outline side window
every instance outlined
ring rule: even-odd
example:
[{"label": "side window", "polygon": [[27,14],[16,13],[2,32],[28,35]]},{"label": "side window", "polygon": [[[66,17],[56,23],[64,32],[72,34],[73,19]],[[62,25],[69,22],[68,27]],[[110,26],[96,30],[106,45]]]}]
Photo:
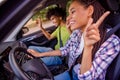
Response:
[{"label": "side window", "polygon": [[[51,21],[46,18],[46,14],[49,8],[52,8],[58,6],[56,5],[52,5],[50,6],[49,6],[35,13],[31,19],[26,23],[24,27],[27,27],[28,29],[29,30],[22,35],[25,36],[26,36],[40,30],[38,26],[37,21],[36,19],[40,17],[42,21],[42,24],[44,28],[47,28],[53,25]],[[24,30],[24,29],[23,28],[23,30]]]}]

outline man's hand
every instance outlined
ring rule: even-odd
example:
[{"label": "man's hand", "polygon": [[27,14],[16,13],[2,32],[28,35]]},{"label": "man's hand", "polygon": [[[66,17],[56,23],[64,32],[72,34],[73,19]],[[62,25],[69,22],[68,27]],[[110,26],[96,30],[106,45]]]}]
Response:
[{"label": "man's hand", "polygon": [[32,49],[28,49],[27,51],[31,54],[36,57],[40,57],[40,53],[39,53],[36,51]]},{"label": "man's hand", "polygon": [[43,29],[42,24],[41,18],[38,18],[36,21],[37,25],[41,28],[39,29]]}]

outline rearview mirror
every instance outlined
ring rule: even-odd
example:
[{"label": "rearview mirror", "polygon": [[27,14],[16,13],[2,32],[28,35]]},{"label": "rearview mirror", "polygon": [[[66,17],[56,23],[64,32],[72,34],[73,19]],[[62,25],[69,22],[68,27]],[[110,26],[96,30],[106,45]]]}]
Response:
[{"label": "rearview mirror", "polygon": [[23,27],[22,30],[23,34],[27,33],[29,30],[27,27]]},{"label": "rearview mirror", "polygon": [[17,40],[23,37],[23,34],[27,33],[29,31],[28,27],[22,27],[22,28],[19,32],[16,37]]}]

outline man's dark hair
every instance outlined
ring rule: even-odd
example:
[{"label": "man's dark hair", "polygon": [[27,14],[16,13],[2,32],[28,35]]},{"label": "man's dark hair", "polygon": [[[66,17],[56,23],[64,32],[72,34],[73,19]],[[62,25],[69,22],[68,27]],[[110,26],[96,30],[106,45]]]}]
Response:
[{"label": "man's dark hair", "polygon": [[65,20],[66,18],[66,12],[63,8],[55,7],[56,8],[52,8],[48,10],[46,17],[50,20],[51,16],[63,17],[62,18],[62,20]]}]

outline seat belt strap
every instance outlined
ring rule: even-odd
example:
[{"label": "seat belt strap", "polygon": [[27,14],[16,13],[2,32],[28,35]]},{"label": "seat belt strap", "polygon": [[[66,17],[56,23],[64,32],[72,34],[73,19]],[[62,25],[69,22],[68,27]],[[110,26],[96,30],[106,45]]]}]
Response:
[{"label": "seat belt strap", "polygon": [[120,29],[120,23],[118,24],[113,28],[111,28],[113,29],[108,32],[107,33],[106,38],[105,36],[104,42],[113,34],[119,29]]},{"label": "seat belt strap", "polygon": [[[116,74],[120,74],[120,66],[119,68],[120,60],[120,51],[118,55],[116,62],[117,60],[114,73],[113,78],[116,80],[119,78],[119,75]],[[116,25],[113,29],[108,32],[104,41],[105,41],[113,34],[119,29],[120,29],[120,23]],[[119,35],[120,35],[120,34],[119,33]],[[117,76],[116,77],[116,75],[117,75]]]},{"label": "seat belt strap", "polygon": [[63,43],[61,37],[61,26],[59,29],[59,35],[60,43],[60,47],[63,47]]},{"label": "seat belt strap", "polygon": [[[113,78],[114,80],[118,80],[120,76],[116,74],[120,74],[120,51],[118,55],[116,62],[117,60],[114,73]],[[117,75],[117,76],[116,77],[116,75]]]}]

